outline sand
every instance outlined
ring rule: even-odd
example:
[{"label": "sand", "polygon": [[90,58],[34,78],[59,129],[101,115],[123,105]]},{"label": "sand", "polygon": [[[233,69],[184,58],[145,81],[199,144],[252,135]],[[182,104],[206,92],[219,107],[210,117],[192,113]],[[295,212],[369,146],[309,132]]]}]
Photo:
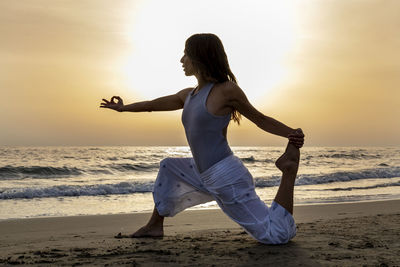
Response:
[{"label": "sand", "polygon": [[48,265],[66,266],[85,265],[113,266],[118,265],[141,266],[400,266],[400,200],[370,202],[300,206],[296,206],[294,213],[298,228],[297,236],[287,244],[275,246],[261,244],[255,241],[230,220],[219,210],[200,210],[186,211],[173,218],[167,218],[165,222],[165,237],[160,239],[143,238],[139,239],[116,239],[112,237],[119,232],[130,233],[146,222],[150,214],[127,214],[26,219],[0,221],[0,265],[31,264],[39,266]]}]

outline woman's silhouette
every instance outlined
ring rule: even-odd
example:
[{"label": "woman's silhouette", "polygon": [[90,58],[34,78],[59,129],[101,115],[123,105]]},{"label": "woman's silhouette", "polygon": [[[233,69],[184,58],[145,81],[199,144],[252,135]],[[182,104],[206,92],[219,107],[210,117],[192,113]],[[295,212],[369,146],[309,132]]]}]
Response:
[{"label": "woman's silhouette", "polygon": [[[195,34],[186,41],[184,53],[181,62],[186,76],[195,76],[198,83],[197,87],[183,89],[175,94],[158,98],[151,101],[136,102],[125,106],[121,97],[113,96],[110,101],[103,99],[102,108],[108,108],[121,112],[166,111],[182,109],[182,121],[193,158],[167,158],[161,161],[158,175],[154,187],[153,194],[155,205],[153,213],[148,223],[129,237],[162,237],[164,216],[172,216],[189,207],[213,200],[215,200],[225,213],[242,227],[253,237],[260,242],[270,244],[286,243],[296,235],[296,229],[293,217],[293,194],[300,156],[299,149],[304,144],[304,136],[301,129],[293,129],[274,119],[262,114],[250,104],[245,94],[237,84],[236,79],[230,69],[222,43],[215,34]],[[276,162],[276,166],[283,172],[280,186],[270,209],[261,201],[255,192],[253,178],[241,161],[232,152],[226,139],[227,127],[230,121],[239,122],[242,114],[264,131],[290,139],[285,152]]]}]

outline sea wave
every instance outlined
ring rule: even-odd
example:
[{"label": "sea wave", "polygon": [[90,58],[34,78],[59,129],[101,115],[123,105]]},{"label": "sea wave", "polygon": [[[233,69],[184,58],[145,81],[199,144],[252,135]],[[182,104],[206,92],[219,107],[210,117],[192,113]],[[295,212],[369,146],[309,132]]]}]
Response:
[{"label": "sea wave", "polygon": [[[151,192],[154,185],[154,181],[136,181],[132,182],[122,182],[114,184],[80,185],[62,185],[40,188],[18,188],[6,189],[0,192],[0,199],[34,198],[80,196],[93,196],[119,194],[129,194]],[[400,167],[392,168],[370,169],[356,172],[337,172],[323,175],[307,174],[299,175],[296,181],[296,185],[308,185],[350,181],[363,179],[378,178],[389,178],[400,177]],[[255,178],[255,186],[259,188],[278,186],[281,180],[281,176],[272,176],[268,177],[261,177]],[[374,186],[360,187],[355,187],[327,189],[325,190],[335,190],[372,189],[378,187],[400,186],[400,180],[394,182],[382,184]]]},{"label": "sea wave", "polygon": [[326,174],[318,174],[306,175],[308,174],[299,175],[296,184],[300,185],[315,184],[320,184],[336,182],[343,182],[355,180],[377,178],[389,178],[400,177],[400,167],[389,167],[385,168],[376,168],[366,169],[355,171],[340,171],[332,173]]},{"label": "sea wave", "polygon": [[125,163],[113,163],[111,164],[102,165],[94,166],[85,166],[85,168],[72,167],[64,166],[60,167],[42,166],[12,166],[8,165],[0,168],[0,180],[7,180],[31,178],[36,179],[43,179],[59,177],[75,177],[83,175],[110,174],[114,174],[114,172],[120,172],[124,173],[131,172],[143,172],[156,171],[159,167],[159,163],[155,164],[147,163],[139,163],[135,164]]},{"label": "sea wave", "polygon": [[154,182],[120,182],[122,183],[112,184],[86,185],[81,186],[75,185],[62,185],[43,188],[28,188],[8,189],[0,192],[0,199],[28,199],[37,198],[60,197],[83,196],[97,196],[102,195],[125,194],[138,193],[151,192],[154,184]]},{"label": "sea wave", "polygon": [[381,158],[383,156],[379,154],[374,155],[374,154],[354,153],[328,153],[330,154],[326,154],[310,155],[306,156],[305,159],[310,160],[308,159],[317,158],[322,158],[341,159],[354,159],[358,160],[373,159]]},{"label": "sea wave", "polygon": [[400,186],[400,180],[396,182],[379,184],[368,186],[353,187],[341,188],[337,188],[323,189],[326,191],[344,191],[361,190],[365,190],[379,188],[385,187],[389,187]]},{"label": "sea wave", "polygon": [[[300,174],[296,180],[296,185],[302,185],[323,184],[335,182],[344,182],[363,179],[380,178],[389,178],[400,177],[400,167],[389,167],[387,168],[379,168],[367,169],[356,171],[340,171],[332,173],[326,174]],[[256,187],[265,187],[278,186],[280,183],[281,176],[273,176],[266,179],[265,177],[255,178],[255,183]]]},{"label": "sea wave", "polygon": [[271,163],[276,161],[269,159],[257,159],[253,156],[248,156],[250,157],[240,157],[240,160],[245,163],[251,163],[260,162],[264,162]]},{"label": "sea wave", "polygon": [[156,164],[146,163],[132,164],[128,163],[118,163],[114,164],[108,164],[101,167],[108,169],[116,170],[121,172],[132,171],[151,171],[155,170],[159,168],[159,163]]},{"label": "sea wave", "polygon": [[83,174],[83,170],[75,167],[60,167],[38,166],[11,166],[7,165],[9,166],[0,167],[0,179],[5,180],[9,179],[22,178],[30,177],[35,178],[45,177],[44,178],[51,176],[53,177],[66,176],[78,176]]}]

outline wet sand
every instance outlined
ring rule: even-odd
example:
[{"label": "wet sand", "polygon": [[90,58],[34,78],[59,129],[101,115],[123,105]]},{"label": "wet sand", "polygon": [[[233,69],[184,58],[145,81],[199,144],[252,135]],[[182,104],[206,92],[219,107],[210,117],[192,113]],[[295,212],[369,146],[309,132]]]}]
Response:
[{"label": "wet sand", "polygon": [[165,237],[158,239],[145,238],[137,239],[114,239],[117,232],[130,233],[145,223],[149,217],[147,213],[49,218],[23,219],[0,221],[0,265],[22,264],[70,266],[83,265],[113,266],[118,265],[141,266],[316,266],[400,266],[400,200],[301,206],[296,206],[294,212],[298,228],[297,236],[287,244],[275,246],[259,244],[249,236],[219,210],[194,210],[186,211],[173,218],[167,218],[165,222]]}]

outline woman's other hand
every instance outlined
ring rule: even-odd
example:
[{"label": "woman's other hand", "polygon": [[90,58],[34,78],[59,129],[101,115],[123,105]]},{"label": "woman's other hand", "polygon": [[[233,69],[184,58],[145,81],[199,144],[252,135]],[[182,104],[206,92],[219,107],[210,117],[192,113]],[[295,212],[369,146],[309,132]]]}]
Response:
[{"label": "woman's other hand", "polygon": [[[110,101],[109,101],[105,99],[101,99],[104,101],[100,104],[100,108],[107,108],[121,112],[122,111],[122,107],[124,106],[122,98],[121,98],[118,96],[113,96]],[[114,100],[115,98],[118,102],[115,103]]]},{"label": "woman's other hand", "polygon": [[304,144],[304,134],[302,130],[303,129],[299,129],[301,128],[297,129],[292,133],[288,135],[289,143],[291,143],[298,148],[301,148]]}]

